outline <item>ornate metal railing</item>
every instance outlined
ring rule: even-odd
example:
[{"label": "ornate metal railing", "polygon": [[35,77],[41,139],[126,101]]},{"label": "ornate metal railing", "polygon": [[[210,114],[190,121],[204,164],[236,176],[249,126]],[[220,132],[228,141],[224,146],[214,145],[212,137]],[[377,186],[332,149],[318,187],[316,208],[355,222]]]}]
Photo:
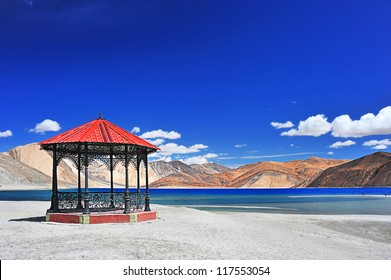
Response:
[{"label": "ornate metal railing", "polygon": [[[125,204],[124,193],[120,193],[100,192],[89,192],[89,208],[93,211],[101,211],[120,210],[125,208]],[[85,193],[69,192],[58,192],[58,207],[61,212],[81,210],[84,208]],[[130,209],[135,210],[142,210],[144,206],[145,202],[145,193],[131,192],[133,193],[129,193],[130,201]]]}]

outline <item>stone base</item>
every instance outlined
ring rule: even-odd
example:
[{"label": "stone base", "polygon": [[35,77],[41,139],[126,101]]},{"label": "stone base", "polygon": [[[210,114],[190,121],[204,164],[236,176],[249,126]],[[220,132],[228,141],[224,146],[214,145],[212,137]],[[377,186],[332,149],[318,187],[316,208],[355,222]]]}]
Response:
[{"label": "stone base", "polygon": [[158,212],[152,211],[148,212],[136,212],[128,214],[104,212],[105,213],[92,213],[88,215],[79,212],[77,213],[46,213],[46,221],[49,222],[65,223],[88,224],[116,223],[134,223],[147,221],[152,220],[156,220],[158,217]]}]

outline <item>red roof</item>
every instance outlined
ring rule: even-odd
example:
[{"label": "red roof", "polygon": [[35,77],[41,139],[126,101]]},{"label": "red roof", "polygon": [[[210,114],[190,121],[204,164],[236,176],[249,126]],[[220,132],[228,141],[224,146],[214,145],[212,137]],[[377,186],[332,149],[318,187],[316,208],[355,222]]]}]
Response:
[{"label": "red roof", "polygon": [[46,140],[39,143],[39,145],[53,144],[62,143],[77,143],[82,142],[95,143],[118,144],[123,144],[136,145],[158,150],[160,149],[143,139],[134,135],[131,133],[123,129],[104,119],[100,118],[65,132]]}]

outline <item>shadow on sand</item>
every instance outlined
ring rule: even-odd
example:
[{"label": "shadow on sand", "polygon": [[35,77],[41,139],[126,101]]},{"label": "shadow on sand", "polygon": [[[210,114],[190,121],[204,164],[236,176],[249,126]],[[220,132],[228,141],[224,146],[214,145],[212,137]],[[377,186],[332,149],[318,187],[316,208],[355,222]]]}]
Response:
[{"label": "shadow on sand", "polygon": [[14,219],[8,220],[11,222],[44,222],[46,221],[46,217],[44,216],[41,216],[37,217],[32,217],[26,218]]}]

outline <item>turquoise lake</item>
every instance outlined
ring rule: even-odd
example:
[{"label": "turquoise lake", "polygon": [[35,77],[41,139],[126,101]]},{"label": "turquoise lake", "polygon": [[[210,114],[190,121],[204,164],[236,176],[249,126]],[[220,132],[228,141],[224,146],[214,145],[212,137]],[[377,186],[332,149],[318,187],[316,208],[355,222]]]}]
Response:
[{"label": "turquoise lake", "polygon": [[[155,204],[184,206],[207,211],[223,211],[246,212],[302,214],[316,214],[337,215],[341,214],[360,215],[391,215],[391,188],[321,188],[317,189],[150,189],[151,204]],[[32,191],[0,191],[0,200],[23,201],[48,201],[48,207],[51,194],[51,191],[41,190],[34,190]],[[90,192],[99,191],[110,191],[107,189],[90,189]],[[115,192],[123,192],[123,189],[116,189]],[[129,191],[136,191],[133,188]]]}]

